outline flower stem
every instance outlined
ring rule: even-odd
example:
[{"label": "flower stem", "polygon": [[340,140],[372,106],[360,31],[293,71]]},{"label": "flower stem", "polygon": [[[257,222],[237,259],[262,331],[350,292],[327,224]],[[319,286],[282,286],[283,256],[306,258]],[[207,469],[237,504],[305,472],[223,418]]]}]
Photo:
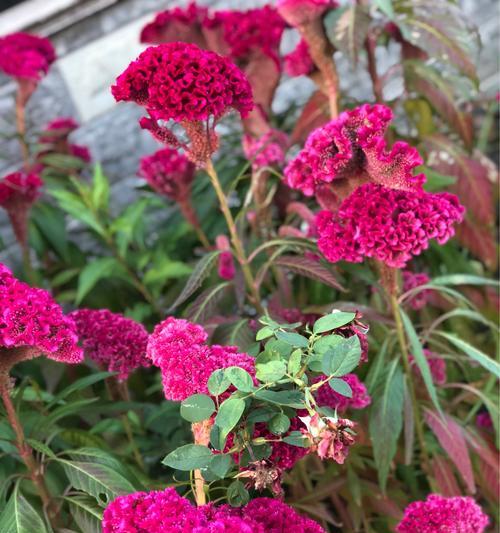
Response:
[{"label": "flower stem", "polygon": [[26,102],[21,87],[19,87],[16,96],[15,113],[16,121],[16,125],[25,171],[28,171],[30,167],[30,155],[28,143],[26,141],[26,127],[25,110]]},{"label": "flower stem", "polygon": [[[202,446],[208,446],[210,439],[210,432],[213,422],[209,419],[203,421],[192,423],[191,426],[194,438],[194,444]],[[194,475],[194,495],[197,506],[205,505],[207,501],[205,489],[205,481],[200,469],[195,469],[193,473]]]},{"label": "flower stem", "polygon": [[210,178],[213,187],[218,198],[221,210],[224,216],[230,233],[236,256],[241,266],[244,277],[253,303],[260,314],[265,314],[265,311],[260,301],[260,297],[257,290],[255,281],[252,273],[239,235],[225,195],[223,191],[215,169],[210,159],[206,166],[206,170]]},{"label": "flower stem", "polygon": [[368,71],[372,82],[372,87],[375,99],[378,103],[383,102],[383,94],[381,81],[378,75],[376,61],[376,57],[375,53],[376,47],[376,37],[370,33],[366,38],[365,47],[367,54]]}]

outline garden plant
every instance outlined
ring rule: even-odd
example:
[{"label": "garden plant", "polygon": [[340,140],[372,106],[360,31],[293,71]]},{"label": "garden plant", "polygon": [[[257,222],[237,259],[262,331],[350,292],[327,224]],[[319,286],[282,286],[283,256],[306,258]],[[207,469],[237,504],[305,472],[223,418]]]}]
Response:
[{"label": "garden plant", "polygon": [[[496,227],[497,168],[493,161],[498,100],[481,94],[475,66],[481,44],[454,0],[278,0],[275,4],[245,11],[209,9],[193,3],[157,13],[138,36],[145,50],[120,73],[110,90],[118,105],[143,108],[138,127],[158,140],[158,151],[144,155],[136,172],[142,181],[128,205],[118,208],[106,172],[86,147],[72,144],[71,135],[79,126],[73,117],[56,117],[40,131],[30,127],[31,97],[57,58],[49,39],[20,32],[0,37],[0,70],[18,85],[9,118],[15,124],[20,160],[10,162],[16,170],[0,179],[0,206],[9,218],[18,246],[17,260],[0,267],[0,533],[321,532],[478,533],[497,530],[499,491],[498,422],[498,301]],[[307,75],[316,88],[304,106],[292,103],[277,113],[272,105],[281,81]],[[353,71],[362,71],[371,83],[371,101],[356,101],[349,83]],[[384,72],[379,60],[397,52],[397,61]]]}]

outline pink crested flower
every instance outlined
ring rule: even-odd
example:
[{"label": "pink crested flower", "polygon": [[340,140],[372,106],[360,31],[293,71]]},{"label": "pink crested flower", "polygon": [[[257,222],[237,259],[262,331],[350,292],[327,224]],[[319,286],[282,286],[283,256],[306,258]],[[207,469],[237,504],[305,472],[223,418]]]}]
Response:
[{"label": "pink crested flower", "polygon": [[68,146],[69,155],[76,158],[81,159],[85,163],[89,163],[92,158],[90,151],[86,146],[75,144],[70,143]]},{"label": "pink crested flower", "polygon": [[337,213],[322,210],[315,219],[318,233],[318,247],[328,261],[335,262],[342,260],[350,262],[361,262],[366,257],[374,258],[391,267],[404,268],[409,260],[423,252],[429,245],[430,239],[436,239],[439,244],[443,244],[454,235],[454,224],[461,222],[465,211],[455,195],[448,193],[435,194],[423,192],[418,193],[402,190],[390,189],[370,182],[359,187],[347,198],[343,201]]},{"label": "pink crested flower", "polygon": [[480,428],[484,429],[489,430],[493,429],[493,422],[491,416],[488,411],[482,411],[477,415],[476,420],[476,425]]},{"label": "pink crested flower", "polygon": [[416,149],[403,142],[396,142],[388,151],[384,135],[393,116],[391,109],[381,104],[372,105],[366,104],[352,110],[341,113],[338,118],[317,129],[310,134],[303,149],[288,165],[285,170],[285,180],[290,187],[299,190],[308,197],[314,195],[322,185],[332,185],[334,191],[343,198],[359,185],[370,181],[394,189],[409,191],[420,191],[425,178],[423,174],[413,175],[414,168],[422,164],[422,160]]},{"label": "pink crested flower", "polygon": [[[140,123],[143,128],[150,130],[155,137],[166,143],[186,148],[188,157],[200,164],[204,164],[217,147],[217,137],[214,130],[215,123],[232,108],[245,117],[253,107],[251,88],[244,74],[226,58],[210,51],[203,50],[193,44],[173,42],[147,48],[117,79],[111,91],[117,101],[129,101],[134,102],[146,108],[150,117],[144,117]],[[191,142],[189,147],[181,143],[169,129],[158,122],[172,120],[181,124]]]},{"label": "pink crested flower", "polygon": [[87,147],[75,144],[69,143],[69,135],[79,127],[78,122],[71,117],[59,117],[48,123],[40,134],[38,141],[43,145],[37,155],[37,159],[40,163],[42,169],[46,166],[43,162],[43,157],[50,154],[59,154],[68,155],[80,159],[85,163],[91,162],[91,154]]},{"label": "pink crested flower", "polygon": [[206,345],[207,334],[201,326],[189,322],[185,320],[169,317],[156,326],[148,341],[147,350],[147,357],[162,371],[162,379],[165,396],[168,400],[181,401],[196,393],[208,394],[207,382],[213,371],[231,366],[238,366],[254,374],[254,359],[247,354],[239,353],[237,347],[233,346]]},{"label": "pink crested flower", "polygon": [[[348,384],[352,391],[352,397],[348,397],[340,394],[333,390],[327,382],[314,393],[315,400],[320,407],[328,407],[342,413],[349,409],[363,409],[371,404],[371,398],[364,383],[360,381],[356,374],[347,374],[340,378]],[[328,376],[322,375],[314,379],[312,383],[316,383],[325,379]]]},{"label": "pink crested flower", "polygon": [[25,173],[19,171],[5,176],[0,182],[0,206],[6,210],[10,220],[14,232],[19,243],[23,246],[26,244],[28,236],[28,215],[32,206],[40,196],[40,190],[43,185],[41,178],[36,173]]},{"label": "pink crested flower", "polygon": [[70,314],[76,323],[77,333],[85,354],[97,363],[111,372],[118,372],[118,379],[122,381],[126,380],[131,372],[140,367],[148,367],[152,364],[146,357],[146,348],[148,340],[148,334],[145,327],[131,319],[105,309],[96,310],[92,309],[79,309]]},{"label": "pink crested flower", "polygon": [[[428,275],[424,273],[414,273],[408,270],[404,270],[402,273],[403,279],[403,291],[406,292],[428,283],[429,283],[430,279]],[[432,293],[430,290],[422,290],[408,300],[410,307],[415,310],[419,310],[423,308],[427,305],[429,298]]]},{"label": "pink crested flower", "polygon": [[55,61],[56,57],[55,51],[50,41],[45,38],[25,33],[14,33],[0,38],[0,70],[6,74],[15,78],[29,80],[37,82],[47,73],[51,64]]},{"label": "pink crested flower", "polygon": [[267,167],[278,166],[283,164],[285,160],[285,155],[288,145],[288,137],[285,133],[275,129],[271,129],[258,139],[248,134],[244,135],[242,144],[244,153],[247,159],[252,162],[252,167],[255,171],[261,168]]},{"label": "pink crested flower", "polygon": [[[445,384],[447,380],[446,367],[446,363],[444,359],[437,354],[428,349],[424,349],[423,351],[428,363],[433,382],[437,385],[441,385]],[[417,375],[421,376],[420,370],[416,364],[414,356],[410,353],[410,361],[414,371]]]},{"label": "pink crested flower", "polygon": [[218,257],[218,274],[220,278],[228,281],[234,279],[235,273],[236,273],[235,269],[234,258],[230,248],[230,243],[228,238],[224,235],[219,235],[216,239],[216,245],[217,249],[221,252]]},{"label": "pink crested flower", "polygon": [[79,125],[73,117],[58,117],[47,124],[39,137],[39,141],[43,143],[50,143],[52,144],[60,140],[66,140],[70,133],[78,129]]},{"label": "pink crested flower", "polygon": [[0,263],[0,346],[13,354],[13,358],[10,364],[42,355],[59,362],[75,364],[83,360],[82,350],[78,347],[76,329],[73,319],[64,315],[61,308],[46,290],[31,287],[15,278],[7,267]]},{"label": "pink crested flower", "polygon": [[425,501],[415,501],[406,507],[403,518],[396,528],[397,533],[482,533],[489,523],[489,519],[478,504],[470,497],[444,497],[437,494],[430,494]]},{"label": "pink crested flower", "polygon": [[327,10],[337,8],[338,4],[336,0],[277,0],[277,8],[280,14],[286,21],[289,25],[296,27],[314,20],[322,16]]},{"label": "pink crested flower", "polygon": [[287,75],[291,77],[295,77],[312,74],[316,69],[316,67],[309,51],[309,47],[307,43],[303,38],[301,40],[293,51],[284,57],[284,69]]},{"label": "pink crested flower", "polygon": [[139,173],[157,193],[167,197],[172,200],[180,202],[189,198],[191,194],[191,188],[195,174],[195,165],[184,155],[178,151],[167,147],[141,159]]}]

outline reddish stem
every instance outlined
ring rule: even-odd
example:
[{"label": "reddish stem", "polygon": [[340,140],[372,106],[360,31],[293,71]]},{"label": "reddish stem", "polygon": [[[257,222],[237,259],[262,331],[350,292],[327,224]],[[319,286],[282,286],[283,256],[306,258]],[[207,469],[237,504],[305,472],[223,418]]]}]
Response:
[{"label": "reddish stem", "polygon": [[372,82],[372,87],[376,102],[383,102],[383,95],[382,84],[377,71],[375,49],[376,51],[376,37],[370,33],[367,37],[365,44],[365,48],[367,53],[368,69],[369,74]]}]

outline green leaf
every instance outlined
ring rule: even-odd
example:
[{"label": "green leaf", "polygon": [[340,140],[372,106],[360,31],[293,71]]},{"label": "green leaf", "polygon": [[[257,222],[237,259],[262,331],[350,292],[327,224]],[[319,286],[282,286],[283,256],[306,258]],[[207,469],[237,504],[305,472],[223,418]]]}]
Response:
[{"label": "green leaf", "polygon": [[328,376],[340,377],[352,371],[359,363],[362,351],[359,339],[357,335],[353,335],[350,338],[344,339],[324,354],[322,362],[322,371]]},{"label": "green leaf", "polygon": [[268,426],[270,432],[276,435],[280,435],[285,433],[289,430],[290,426],[290,419],[285,415],[281,413],[278,413],[269,421]]},{"label": "green leaf", "polygon": [[75,392],[84,389],[109,377],[116,375],[116,372],[110,372],[104,371],[91,374],[75,381],[56,395],[53,400],[48,406],[49,409],[56,404],[62,400],[66,398]]},{"label": "green leaf", "polygon": [[31,219],[35,224],[43,236],[52,247],[57,254],[68,263],[69,261],[69,254],[68,243],[64,213],[57,207],[44,202],[36,202],[33,206],[31,212]]},{"label": "green leaf", "polygon": [[213,456],[213,457],[209,465],[209,470],[219,478],[222,480],[231,469],[234,464],[231,455],[227,454],[217,454]]},{"label": "green leaf", "polygon": [[373,397],[373,402],[370,412],[369,430],[373,445],[374,458],[378,471],[379,482],[383,491],[385,491],[390,465],[396,453],[398,439],[402,429],[402,418],[404,398],[404,383],[403,374],[396,359],[391,364],[386,373],[382,376],[381,385],[377,389]]},{"label": "green leaf", "polygon": [[264,383],[268,383],[276,381],[282,378],[286,374],[286,370],[287,366],[285,361],[281,360],[275,360],[262,364],[256,364],[256,376],[258,380]]},{"label": "green leaf", "polygon": [[338,378],[333,378],[328,381],[329,386],[336,392],[341,395],[352,399],[353,392],[349,384],[345,380]]},{"label": "green leaf", "polygon": [[212,452],[205,446],[193,444],[188,444],[178,448],[170,453],[163,459],[162,464],[177,470],[188,471],[198,469],[204,469],[208,467],[212,459]]},{"label": "green leaf", "polygon": [[103,513],[103,509],[97,505],[95,499],[91,497],[82,494],[64,498],[69,504],[69,509],[72,516],[79,528],[86,533],[101,533],[101,526]]},{"label": "green leaf", "polygon": [[274,331],[271,327],[265,326],[258,331],[256,335],[256,340],[259,341],[267,338],[273,335]]},{"label": "green leaf", "polygon": [[237,390],[244,392],[250,392],[254,390],[254,387],[252,378],[248,372],[242,368],[237,366],[228,367],[224,370],[224,374],[227,378]]},{"label": "green leaf", "polygon": [[47,528],[43,520],[29,502],[20,492],[17,484],[7,504],[0,515],[0,531],[3,533],[47,533]]},{"label": "green leaf", "polygon": [[409,318],[404,311],[400,310],[402,321],[409,340],[411,351],[415,361],[420,371],[425,385],[428,391],[430,397],[434,405],[440,414],[443,414],[437,395],[437,392],[432,379],[432,376],[428,362],[417,334]]},{"label": "green leaf", "polygon": [[274,333],[277,339],[286,343],[294,347],[306,348],[308,345],[308,339],[300,334],[292,332],[282,331],[281,330]]},{"label": "green leaf", "polygon": [[244,400],[237,398],[229,398],[220,405],[215,421],[215,424],[220,428],[224,439],[229,434],[239,421],[246,407]]},{"label": "green leaf", "polygon": [[255,391],[255,397],[258,399],[272,404],[291,407],[297,409],[301,409],[305,408],[304,397],[300,391],[281,391],[261,390]]},{"label": "green leaf", "polygon": [[92,290],[99,280],[117,275],[117,272],[123,272],[122,266],[118,263],[116,259],[111,257],[105,257],[103,258],[95,259],[87,264],[82,270],[79,277],[78,288],[77,292],[76,303],[80,304],[87,294]]},{"label": "green leaf", "polygon": [[451,274],[453,275],[441,276],[431,279],[430,285],[438,286],[459,285],[479,285],[494,286],[498,288],[499,284],[498,280],[490,279],[479,276],[464,274]]},{"label": "green leaf", "polygon": [[293,351],[288,361],[288,365],[287,370],[289,375],[295,376],[300,370],[301,366],[303,353],[301,350],[297,349],[297,350]]},{"label": "green leaf", "polygon": [[374,0],[374,4],[390,19],[394,18],[394,8],[392,4],[392,0]]},{"label": "green leaf", "polygon": [[107,208],[109,199],[109,183],[106,177],[103,172],[100,164],[96,164],[94,168],[93,183],[92,191],[91,195],[93,207],[98,210]]},{"label": "green leaf", "polygon": [[498,378],[500,378],[500,364],[492,358],[473,346],[452,334],[450,334],[443,332],[438,332],[438,334],[446,339],[457,348],[465,353],[469,357]]},{"label": "green leaf", "polygon": [[316,321],[313,327],[313,332],[316,334],[327,332],[343,326],[354,320],[356,314],[349,312],[335,311],[330,314],[326,315],[322,317]]},{"label": "green leaf", "polygon": [[56,457],[53,451],[44,443],[38,440],[30,438],[27,438],[26,441],[31,448],[51,458],[55,458]]},{"label": "green leaf", "polygon": [[240,507],[246,504],[249,500],[249,494],[242,481],[236,480],[229,485],[226,496],[229,504],[233,507]]},{"label": "green leaf", "polygon": [[213,401],[209,396],[202,394],[194,394],[186,399],[181,403],[180,412],[181,416],[186,420],[190,422],[200,422],[209,418],[215,410],[215,405]]},{"label": "green leaf", "polygon": [[303,434],[299,431],[293,431],[283,438],[283,442],[295,446],[304,448],[308,448],[311,444],[308,438]]},{"label": "green leaf", "polygon": [[216,369],[210,376],[208,380],[207,385],[209,392],[214,396],[218,396],[226,391],[230,386],[231,382],[225,373],[225,369]]}]

